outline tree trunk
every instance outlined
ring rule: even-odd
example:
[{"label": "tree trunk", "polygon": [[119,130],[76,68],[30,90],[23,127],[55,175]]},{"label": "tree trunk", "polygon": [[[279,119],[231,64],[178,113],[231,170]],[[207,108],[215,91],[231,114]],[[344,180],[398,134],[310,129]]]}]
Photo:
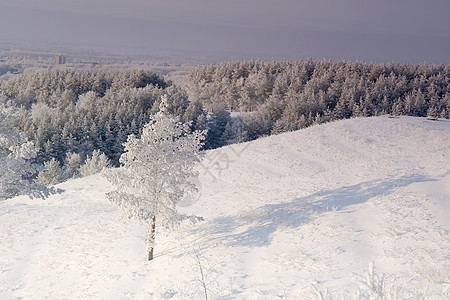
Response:
[{"label": "tree trunk", "polygon": [[[154,244],[155,238],[155,232],[156,220],[156,216],[153,216],[151,224],[151,237]],[[154,247],[152,247],[148,253],[148,261],[151,261],[153,258],[153,253]]]}]

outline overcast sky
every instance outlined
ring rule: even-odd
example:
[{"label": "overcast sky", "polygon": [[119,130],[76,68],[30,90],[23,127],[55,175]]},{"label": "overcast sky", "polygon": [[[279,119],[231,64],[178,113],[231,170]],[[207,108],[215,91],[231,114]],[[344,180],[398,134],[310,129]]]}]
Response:
[{"label": "overcast sky", "polygon": [[279,59],[311,58],[316,59],[339,59],[387,62],[411,62],[450,63],[450,0],[158,0],[0,0],[0,41],[37,42],[51,46],[101,46],[111,50],[130,51],[145,54],[172,54],[194,56],[213,56],[225,59],[246,58]]}]

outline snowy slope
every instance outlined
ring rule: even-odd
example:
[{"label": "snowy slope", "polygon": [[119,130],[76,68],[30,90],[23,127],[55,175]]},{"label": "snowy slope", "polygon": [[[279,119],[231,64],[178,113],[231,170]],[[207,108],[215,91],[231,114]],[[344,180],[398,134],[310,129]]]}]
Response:
[{"label": "snowy slope", "polygon": [[[121,212],[106,200],[104,193],[114,188],[99,175],[70,181],[58,186],[63,192],[43,201],[20,197],[0,202],[0,299],[91,299],[202,299],[205,287],[209,298],[238,299],[307,299],[333,297],[359,298],[383,293],[387,298],[395,296],[415,298],[446,299],[450,294],[450,121],[403,117],[399,119],[376,117],[335,122],[210,151],[199,168],[201,193],[197,198],[187,198],[181,211],[204,217],[205,221],[195,225],[185,224],[177,231],[168,233],[157,229],[156,258],[151,262],[146,261],[145,247],[139,238],[145,229],[121,216]],[[373,261],[376,274],[363,276]],[[385,274],[383,286],[373,281]],[[381,290],[369,291],[370,285]]]}]

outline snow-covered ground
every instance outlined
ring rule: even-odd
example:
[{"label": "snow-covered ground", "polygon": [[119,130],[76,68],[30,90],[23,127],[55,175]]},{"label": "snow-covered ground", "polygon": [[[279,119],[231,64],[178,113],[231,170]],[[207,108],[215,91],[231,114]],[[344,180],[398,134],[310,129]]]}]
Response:
[{"label": "snow-covered ground", "polygon": [[154,261],[148,262],[144,245],[140,239],[145,229],[132,221],[122,218],[120,210],[105,199],[104,193],[114,188],[99,175],[69,181],[58,186],[63,192],[42,200],[17,197],[0,203],[0,299],[205,299],[205,289],[210,299],[289,299],[352,298],[374,297],[382,294],[387,298],[411,298],[448,299],[450,294],[450,120],[431,121],[421,118],[402,117],[398,119],[376,117],[335,122],[210,151],[199,168],[201,193],[198,198],[186,199],[181,211],[203,217],[205,221],[194,225],[184,224],[175,232],[162,232],[158,227]]}]

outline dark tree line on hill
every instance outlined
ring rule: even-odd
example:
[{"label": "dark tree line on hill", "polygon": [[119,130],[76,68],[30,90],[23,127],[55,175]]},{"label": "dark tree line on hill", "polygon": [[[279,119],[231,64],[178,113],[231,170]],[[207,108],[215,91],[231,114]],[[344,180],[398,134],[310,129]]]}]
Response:
[{"label": "dark tree line on hill", "polygon": [[[251,140],[262,136],[300,129],[315,124],[354,117],[364,117],[388,114],[416,116],[422,117],[429,116],[450,118],[450,65],[370,64],[359,62],[304,60],[300,61],[266,62],[257,61],[233,62],[202,67],[192,72],[186,84],[186,88],[190,101],[200,101],[207,111],[213,112],[225,109],[231,112],[240,112],[238,118],[234,122],[228,121],[234,141],[242,141]],[[230,130],[223,131],[225,138],[230,136]]]},{"label": "dark tree line on hill", "polygon": [[174,85],[155,73],[137,70],[105,71],[55,70],[20,74],[0,83],[1,94],[12,104],[22,108],[22,116],[15,126],[40,148],[36,161],[41,164],[52,160],[64,164],[73,164],[77,153],[82,161],[96,150],[105,153],[114,165],[118,165],[118,160],[123,150],[123,144],[130,134],[139,135],[143,127],[149,120],[149,116],[157,112],[162,95],[168,94],[168,113],[179,116],[182,122],[190,122],[191,129],[208,130],[204,148],[210,149],[237,142],[252,140],[262,136],[300,129],[315,124],[358,116],[371,116],[388,114],[450,118],[450,65],[427,65],[369,64],[357,62],[307,61],[267,62],[254,61],[226,63],[202,67],[191,73],[183,89]]}]

